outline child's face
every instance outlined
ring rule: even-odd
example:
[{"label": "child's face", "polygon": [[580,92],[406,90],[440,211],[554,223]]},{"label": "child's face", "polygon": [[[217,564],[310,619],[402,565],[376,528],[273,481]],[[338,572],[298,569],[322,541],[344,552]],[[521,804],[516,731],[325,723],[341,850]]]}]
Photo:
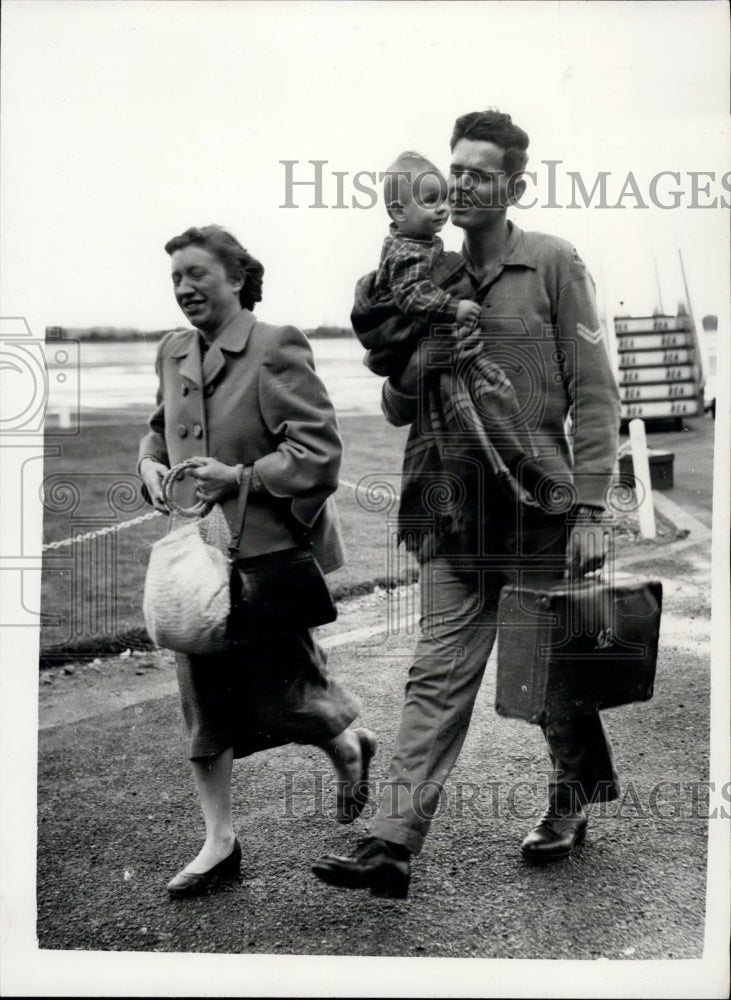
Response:
[{"label": "child's face", "polygon": [[446,198],[447,188],[445,180],[431,173],[414,176],[410,196],[400,210],[396,220],[399,231],[404,235],[424,239],[430,239],[442,229],[449,216]]}]

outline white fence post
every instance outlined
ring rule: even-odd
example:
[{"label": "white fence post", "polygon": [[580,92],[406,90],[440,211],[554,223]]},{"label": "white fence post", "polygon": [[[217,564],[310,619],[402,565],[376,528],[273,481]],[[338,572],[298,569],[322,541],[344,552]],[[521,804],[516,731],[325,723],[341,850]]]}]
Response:
[{"label": "white fence post", "polygon": [[629,431],[632,454],[633,470],[638,507],[638,513],[640,530],[643,537],[652,539],[656,537],[656,531],[650,470],[644,423],[642,419],[637,418],[629,421]]}]

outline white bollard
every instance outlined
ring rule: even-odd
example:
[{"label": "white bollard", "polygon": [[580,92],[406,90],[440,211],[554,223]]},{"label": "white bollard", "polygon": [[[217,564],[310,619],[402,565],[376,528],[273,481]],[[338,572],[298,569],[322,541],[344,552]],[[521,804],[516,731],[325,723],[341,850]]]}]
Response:
[{"label": "white bollard", "polygon": [[637,418],[629,421],[629,432],[631,445],[635,490],[638,502],[638,511],[640,530],[643,537],[652,539],[656,537],[656,530],[650,470],[644,423],[642,419]]}]

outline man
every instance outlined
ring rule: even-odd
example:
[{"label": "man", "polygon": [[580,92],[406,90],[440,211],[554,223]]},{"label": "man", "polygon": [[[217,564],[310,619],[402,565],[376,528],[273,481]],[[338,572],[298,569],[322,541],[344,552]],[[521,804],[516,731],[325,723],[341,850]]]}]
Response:
[{"label": "man", "polygon": [[[410,671],[389,782],[369,835],[351,857],[323,856],[314,863],[313,873],[327,883],[403,898],[409,889],[410,858],[421,850],[442,789],[463,744],[475,700],[495,638],[500,587],[509,581],[542,586],[561,578],[565,567],[574,578],[603,565],[608,535],[605,519],[606,493],[616,460],[619,419],[618,393],[598,321],[593,282],[574,249],[565,241],[540,233],[523,233],[506,218],[507,208],[523,195],[528,136],[505,114],[488,110],[459,117],[453,133],[449,196],[453,222],[466,233],[461,258],[443,260],[441,285],[451,294],[475,299],[482,307],[479,351],[503,370],[517,398],[518,422],[539,453],[551,483],[565,479],[570,506],[519,502],[517,490],[509,500],[476,457],[470,434],[449,433],[443,387],[435,407],[428,337],[422,341],[405,370],[384,382],[383,409],[391,424],[412,424],[405,454],[399,534],[421,561],[422,629]],[[540,862],[568,857],[585,835],[587,803],[618,797],[611,748],[598,713],[553,721],[543,728],[553,766],[547,813],[521,844],[525,859]],[[353,323],[366,346],[383,343],[372,332],[400,322],[369,302],[364,278],[357,295]],[[468,352],[455,346],[452,357],[463,385],[477,366],[474,343]],[[425,503],[424,482],[431,486],[440,479],[452,491],[453,504]],[[448,341],[431,339],[443,361]]]}]

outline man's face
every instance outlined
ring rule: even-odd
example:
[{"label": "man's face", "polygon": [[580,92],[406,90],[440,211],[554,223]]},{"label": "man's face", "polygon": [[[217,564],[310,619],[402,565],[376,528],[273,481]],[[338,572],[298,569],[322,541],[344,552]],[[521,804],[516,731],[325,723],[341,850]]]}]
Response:
[{"label": "man's face", "polygon": [[223,265],[217,257],[201,246],[190,245],[174,252],[171,258],[172,278],[176,300],[186,316],[195,327],[206,332],[218,330],[240,308],[238,294],[242,286],[241,281],[233,281],[229,278]]},{"label": "man's face", "polygon": [[454,225],[466,229],[478,229],[493,222],[497,216],[503,216],[514,196],[518,197],[523,184],[520,180],[511,183],[503,168],[504,150],[490,141],[461,139],[456,144],[452,153],[449,181],[449,205]]}]

